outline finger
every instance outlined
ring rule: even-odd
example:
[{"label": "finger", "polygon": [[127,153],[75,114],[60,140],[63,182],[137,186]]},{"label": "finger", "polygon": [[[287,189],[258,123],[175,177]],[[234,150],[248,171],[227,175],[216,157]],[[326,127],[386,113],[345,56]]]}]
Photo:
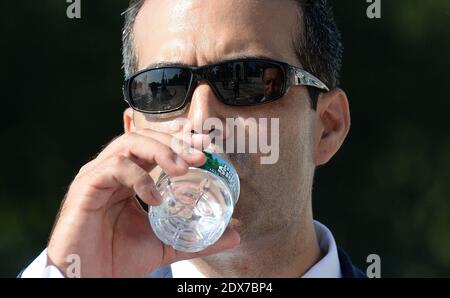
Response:
[{"label": "finger", "polygon": [[164,133],[148,129],[143,129],[135,132],[135,133],[148,137],[152,138],[165,145],[170,147],[173,151],[179,155],[191,166],[199,166],[203,165],[206,160],[204,153],[200,150],[193,147],[193,139],[190,135],[184,134],[173,136],[169,134]]},{"label": "finger", "polygon": [[156,140],[136,133],[129,133],[119,138],[102,151],[97,158],[100,161],[104,160],[113,156],[119,155],[123,155],[132,160],[143,168],[144,170],[149,171],[158,165],[168,174],[172,176],[177,176],[185,174],[188,169],[188,164],[182,157],[174,152],[171,148]]},{"label": "finger", "polygon": [[149,205],[159,205],[162,200],[161,196],[156,189],[154,181],[146,171],[129,159],[123,156],[116,156],[107,160],[93,171],[80,179],[75,186],[81,185],[81,197],[88,201],[86,206],[96,209],[105,206],[111,196],[111,192],[115,191],[119,185],[134,191],[143,201]]},{"label": "finger", "polygon": [[[76,177],[82,176],[91,171],[100,163],[115,154],[123,154],[140,166],[148,171],[149,171],[156,165],[150,160],[140,158],[132,154],[134,150],[128,150],[122,145],[128,143],[131,147],[135,146],[134,143],[130,143],[128,139],[136,139],[135,134],[151,138],[155,142],[163,144],[171,148],[176,153],[190,166],[198,167],[203,165],[205,163],[206,159],[205,155],[200,151],[195,149],[190,146],[190,138],[181,139],[167,134],[147,129],[143,129],[131,134],[124,135],[114,140],[98,155],[96,159],[89,162],[82,167]],[[168,174],[173,175],[178,174],[167,170]],[[184,174],[184,166],[180,174]],[[182,161],[178,162],[183,165]]]}]

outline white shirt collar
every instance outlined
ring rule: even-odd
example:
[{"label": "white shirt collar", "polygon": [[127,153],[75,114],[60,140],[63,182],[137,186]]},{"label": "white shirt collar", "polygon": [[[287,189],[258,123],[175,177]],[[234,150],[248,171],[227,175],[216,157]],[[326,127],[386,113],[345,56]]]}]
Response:
[{"label": "white shirt collar", "polygon": [[[307,278],[339,278],[342,276],[340,266],[337,248],[334,238],[330,230],[324,225],[317,221],[314,221],[314,225],[320,248],[324,257],[307,271],[302,277]],[[189,260],[185,260],[174,263],[171,266],[173,278],[204,278],[205,276],[197,270],[197,269]]]},{"label": "white shirt collar", "polygon": [[324,225],[317,221],[314,221],[314,225],[318,241],[319,241],[319,246],[323,254],[323,258],[309,269],[302,277],[305,278],[341,278],[342,276],[339,259],[337,247],[335,240],[330,230]]}]

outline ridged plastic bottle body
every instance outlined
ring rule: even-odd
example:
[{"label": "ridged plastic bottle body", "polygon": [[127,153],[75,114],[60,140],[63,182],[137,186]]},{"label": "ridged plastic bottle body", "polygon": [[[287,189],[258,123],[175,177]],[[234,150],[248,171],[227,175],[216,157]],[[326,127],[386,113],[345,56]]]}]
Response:
[{"label": "ridged plastic bottle body", "polygon": [[188,252],[197,252],[203,250],[218,240],[225,230],[231,219],[239,194],[239,177],[230,163],[218,155],[207,153],[207,162],[203,167],[199,168],[190,167],[187,174],[179,177],[169,177],[163,172],[156,185],[163,199],[163,204],[149,209],[149,218],[153,231],[160,240],[178,250]]}]

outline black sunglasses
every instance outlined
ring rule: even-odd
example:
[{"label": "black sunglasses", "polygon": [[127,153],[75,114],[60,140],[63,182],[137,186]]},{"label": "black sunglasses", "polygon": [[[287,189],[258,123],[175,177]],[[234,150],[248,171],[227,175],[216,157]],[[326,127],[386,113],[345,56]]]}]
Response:
[{"label": "black sunglasses", "polygon": [[290,86],[302,85],[317,88],[325,91],[329,91],[328,87],[317,78],[303,69],[276,60],[247,58],[227,61],[215,64],[198,67],[173,66],[150,68],[132,74],[126,78],[123,88],[125,100],[134,110],[149,114],[162,114],[182,110],[188,103],[197,84],[198,80],[206,80],[219,100],[224,104],[236,106],[252,106],[272,102],[282,97],[287,91]]}]

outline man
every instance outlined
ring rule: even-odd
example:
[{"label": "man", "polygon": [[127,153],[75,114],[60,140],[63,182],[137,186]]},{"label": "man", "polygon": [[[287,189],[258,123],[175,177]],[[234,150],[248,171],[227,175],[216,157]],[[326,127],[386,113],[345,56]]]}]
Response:
[{"label": "man", "polygon": [[277,97],[281,94],[282,90],[283,75],[280,69],[275,67],[269,67],[264,69],[262,78],[264,89],[263,87],[264,97],[258,102],[262,103]]},{"label": "man", "polygon": [[[344,252],[338,249],[331,233],[325,226],[312,219],[312,186],[315,167],[327,163],[341,146],[349,130],[350,118],[347,97],[337,86],[342,51],[339,34],[326,0],[299,1],[291,0],[229,0],[225,1],[191,0],[175,1],[133,0],[126,14],[124,34],[124,68],[128,79],[125,85],[125,97],[131,106],[123,114],[125,134],[110,143],[94,160],[83,166],[69,188],[51,235],[48,247],[23,273],[22,277],[65,276],[70,264],[66,258],[74,253],[81,258],[81,277],[142,277],[147,276],[266,277],[363,277],[362,273],[353,266]],[[218,242],[198,253],[183,253],[163,244],[152,231],[146,214],[135,196],[150,206],[160,205],[160,195],[155,189],[154,179],[161,169],[173,176],[185,174],[189,166],[200,166],[206,161],[203,153],[193,150],[188,151],[175,147],[173,140],[182,130],[192,132],[191,144],[208,138],[209,130],[194,130],[195,123],[203,123],[206,119],[247,118],[279,118],[279,160],[272,164],[260,164],[261,153],[226,155],[235,166],[241,180],[241,194],[230,225]],[[283,93],[262,104],[254,105],[254,97],[261,93],[261,83],[242,91],[238,104],[210,71],[213,64],[224,73],[237,63],[242,64],[246,74],[258,73],[260,82],[263,68],[276,67],[283,73]],[[158,71],[155,67],[172,67],[178,77],[193,79],[189,89],[183,95],[183,101],[172,102],[170,110],[164,107],[148,109],[133,95],[136,82],[147,80]],[[188,120],[181,125],[175,118],[181,115]]]}]

